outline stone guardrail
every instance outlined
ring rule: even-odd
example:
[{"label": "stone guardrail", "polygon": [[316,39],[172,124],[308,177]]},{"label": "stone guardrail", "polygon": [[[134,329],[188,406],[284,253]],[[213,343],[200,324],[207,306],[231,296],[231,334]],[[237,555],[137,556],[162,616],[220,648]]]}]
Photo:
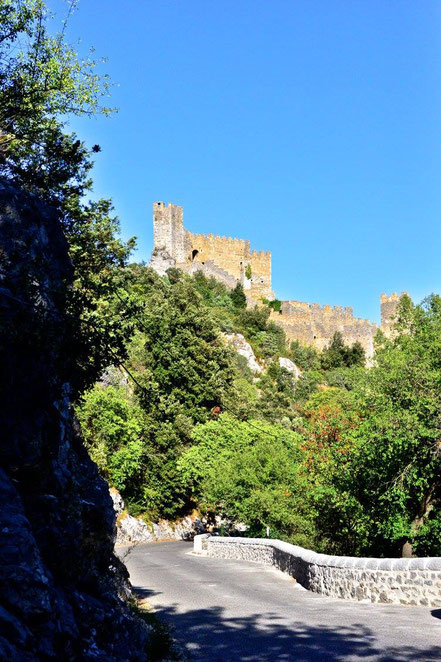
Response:
[{"label": "stone guardrail", "polygon": [[272,566],[288,574],[306,589],[332,597],[369,602],[379,602],[418,606],[441,607],[441,557],[380,559],[324,555],[279,540],[235,537],[220,537],[203,534],[194,537],[194,552],[214,558],[237,559],[257,562]]}]

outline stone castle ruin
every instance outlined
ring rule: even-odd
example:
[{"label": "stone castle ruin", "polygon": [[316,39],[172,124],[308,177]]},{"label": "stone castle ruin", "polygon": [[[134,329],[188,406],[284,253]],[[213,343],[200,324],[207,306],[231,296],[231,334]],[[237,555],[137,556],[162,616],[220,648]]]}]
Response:
[{"label": "stone castle ruin", "polygon": [[[154,246],[150,266],[163,276],[169,267],[177,267],[190,274],[201,271],[207,276],[213,276],[231,289],[239,283],[243,286],[249,306],[262,305],[262,299],[274,300],[271,282],[271,252],[251,250],[249,240],[192,233],[185,229],[183,222],[183,208],[173,204],[166,205],[162,202],[154,202],[153,209]],[[389,335],[401,294],[392,293],[391,295],[381,294],[381,323],[380,327],[366,319],[355,318],[352,307],[330,306],[291,300],[282,302],[280,311],[272,310],[270,318],[283,328],[289,341],[297,340],[306,345],[311,345],[320,350],[327,346],[335,332],[340,331],[345,342],[351,345],[359,340],[365,351],[368,359],[374,354],[373,340],[378,328]]]}]

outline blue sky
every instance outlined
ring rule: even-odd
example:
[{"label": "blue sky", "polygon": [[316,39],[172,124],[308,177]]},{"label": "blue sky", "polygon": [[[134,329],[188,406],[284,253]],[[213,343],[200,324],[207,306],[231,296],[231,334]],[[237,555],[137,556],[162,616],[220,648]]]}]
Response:
[{"label": "blue sky", "polygon": [[[112,119],[76,120],[71,124],[85,141],[102,145],[95,167],[95,195],[113,198],[124,236],[138,235],[138,259],[149,259],[152,241],[151,206],[156,199],[183,205],[186,228],[194,231],[250,238],[253,248],[273,251],[273,286],[279,298],[352,306],[359,317],[379,318],[379,293],[406,290],[417,300],[441,287],[441,2],[428,0],[210,0],[83,0],[69,27],[69,37],[82,39],[81,50],[90,45],[109,60],[105,67],[115,84],[111,103],[120,109]],[[65,10],[63,0],[51,0],[50,6]]]}]

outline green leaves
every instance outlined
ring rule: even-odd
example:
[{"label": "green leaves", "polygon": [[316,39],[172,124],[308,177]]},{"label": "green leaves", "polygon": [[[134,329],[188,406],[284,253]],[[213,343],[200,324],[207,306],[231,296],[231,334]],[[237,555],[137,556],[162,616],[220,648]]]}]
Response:
[{"label": "green leaves", "polygon": [[311,512],[307,509],[303,483],[298,477],[298,463],[301,456],[299,436],[285,428],[258,421],[240,422],[224,413],[218,420],[196,426],[193,435],[194,444],[181,456],[178,465],[184,480],[191,484],[194,494],[205,509],[227,517],[233,521],[247,523],[251,533],[264,536],[268,525],[273,534],[300,544],[311,544],[312,531]]}]

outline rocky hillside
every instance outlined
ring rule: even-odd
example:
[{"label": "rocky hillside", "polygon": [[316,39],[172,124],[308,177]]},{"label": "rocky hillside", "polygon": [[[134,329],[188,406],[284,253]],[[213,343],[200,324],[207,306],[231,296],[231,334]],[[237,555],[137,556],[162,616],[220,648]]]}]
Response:
[{"label": "rocky hillside", "polygon": [[107,486],[86,452],[74,424],[69,401],[69,380],[72,366],[70,325],[64,311],[65,295],[72,274],[65,240],[54,212],[31,197],[4,183],[0,185],[0,361],[2,368],[0,426],[2,440],[0,450],[0,659],[21,662],[36,660],[145,660],[149,634],[147,628],[129,609],[123,600],[128,588],[126,570],[114,555],[115,517]]}]

